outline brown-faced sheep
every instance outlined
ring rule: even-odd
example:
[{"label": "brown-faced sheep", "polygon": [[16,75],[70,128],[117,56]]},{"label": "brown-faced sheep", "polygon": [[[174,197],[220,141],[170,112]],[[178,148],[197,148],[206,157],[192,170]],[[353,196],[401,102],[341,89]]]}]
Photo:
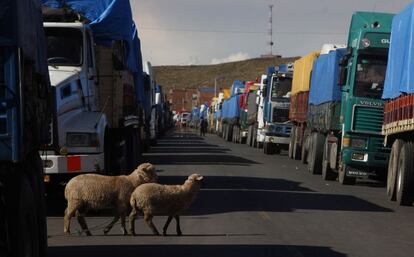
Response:
[{"label": "brown-faced sheep", "polygon": [[163,228],[163,235],[166,235],[167,229],[173,217],[175,218],[177,227],[176,226],[177,235],[182,235],[180,227],[179,215],[186,209],[187,209],[196,197],[199,191],[203,177],[197,174],[191,174],[183,185],[162,185],[154,183],[143,184],[135,189],[131,196],[130,202],[132,209],[129,217],[130,227],[130,231],[132,235],[135,235],[135,226],[134,222],[138,212],[143,213],[145,221],[155,235],[159,235],[159,233],[152,221],[153,216],[160,215],[168,215],[168,218]]},{"label": "brown-faced sheep", "polygon": [[106,235],[116,222],[121,218],[121,224],[124,235],[128,234],[125,227],[125,218],[128,214],[130,197],[135,188],[142,184],[157,181],[157,176],[155,172],[155,166],[149,163],[145,163],[138,166],[130,175],[112,176],[107,176],[95,174],[85,174],[77,176],[71,179],[66,186],[65,191],[65,197],[67,201],[67,207],[64,214],[64,234],[70,234],[70,220],[72,216],[76,215],[78,221],[82,229],[89,237],[91,234],[85,220],[84,215],[87,210],[113,209],[114,213],[114,218],[110,224],[105,227],[104,232]]}]

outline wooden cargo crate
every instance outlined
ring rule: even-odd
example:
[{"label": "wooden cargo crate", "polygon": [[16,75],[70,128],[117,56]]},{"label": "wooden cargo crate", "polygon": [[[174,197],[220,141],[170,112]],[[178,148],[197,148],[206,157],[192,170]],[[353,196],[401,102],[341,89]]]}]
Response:
[{"label": "wooden cargo crate", "polygon": [[293,121],[301,123],[306,122],[307,117],[308,107],[309,92],[305,92],[300,92],[296,94],[291,96],[291,101],[290,105],[289,118],[292,122]]},{"label": "wooden cargo crate", "polygon": [[384,135],[388,135],[398,133],[414,130],[414,94],[407,95],[401,96],[397,98],[386,102],[384,108],[384,122],[382,132]]}]

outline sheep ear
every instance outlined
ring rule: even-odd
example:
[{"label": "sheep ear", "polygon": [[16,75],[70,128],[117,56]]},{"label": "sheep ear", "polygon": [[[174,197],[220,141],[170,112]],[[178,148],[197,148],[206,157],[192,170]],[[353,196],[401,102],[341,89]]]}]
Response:
[{"label": "sheep ear", "polygon": [[203,178],[203,176],[199,176],[195,179],[198,181],[201,181]]}]

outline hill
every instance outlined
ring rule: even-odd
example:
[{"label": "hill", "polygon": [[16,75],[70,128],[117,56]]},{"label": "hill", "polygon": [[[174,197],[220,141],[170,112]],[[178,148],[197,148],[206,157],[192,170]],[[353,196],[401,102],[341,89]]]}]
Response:
[{"label": "hill", "polygon": [[221,77],[217,82],[218,89],[230,87],[233,81],[237,79],[246,81],[254,79],[264,73],[269,66],[292,62],[299,57],[283,58],[274,57],[276,58],[259,58],[242,61],[226,63],[214,65],[202,65],[180,66],[158,66],[154,67],[156,79],[158,84],[162,85],[166,88],[197,88],[200,86],[214,86],[214,82],[215,78]]}]

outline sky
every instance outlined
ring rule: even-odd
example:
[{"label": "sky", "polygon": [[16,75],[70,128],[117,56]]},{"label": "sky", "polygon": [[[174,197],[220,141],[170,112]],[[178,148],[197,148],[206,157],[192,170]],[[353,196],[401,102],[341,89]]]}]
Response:
[{"label": "sky", "polygon": [[184,65],[213,64],[259,57],[270,52],[268,31],[269,27],[269,5],[273,3],[273,53],[285,57],[302,56],[312,51],[320,49],[323,43],[346,43],[348,29],[352,13],[356,11],[369,11],[397,13],[412,1],[409,0],[241,0],[130,0],[134,18],[137,25],[142,47],[143,61],[150,61],[154,66],[167,65]]}]

